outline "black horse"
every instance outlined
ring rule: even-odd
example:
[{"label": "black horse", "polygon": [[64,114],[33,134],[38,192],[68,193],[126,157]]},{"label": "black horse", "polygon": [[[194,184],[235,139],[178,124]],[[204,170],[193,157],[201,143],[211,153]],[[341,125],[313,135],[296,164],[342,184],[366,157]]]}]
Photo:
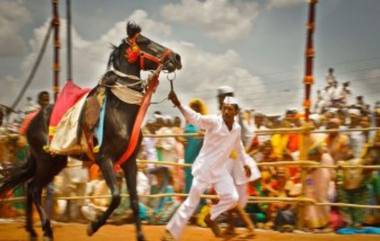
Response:
[{"label": "black horse", "polygon": [[[26,228],[31,240],[37,240],[37,235],[33,227],[32,212],[33,202],[40,216],[43,232],[44,240],[53,240],[53,233],[50,221],[41,205],[41,195],[43,188],[67,165],[67,156],[52,155],[44,150],[48,139],[48,124],[52,109],[52,105],[41,110],[32,121],[27,132],[27,139],[30,146],[30,152],[26,164],[16,171],[0,185],[0,193],[3,193],[19,184],[27,182],[26,213]],[[134,23],[128,22],[127,27],[128,38],[124,39],[120,45],[114,47],[109,59],[108,68],[113,67],[113,70],[109,70],[103,77],[101,83],[106,83],[107,86],[116,82],[120,85],[127,85],[131,88],[143,93],[145,87],[143,81],[139,80],[141,70],[155,70],[161,64],[164,70],[171,72],[181,68],[181,59],[179,55],[161,45],[156,43],[140,34],[141,28]],[[99,151],[94,155],[95,161],[99,166],[103,176],[111,191],[112,197],[109,207],[96,221],[89,224],[87,231],[88,235],[92,235],[101,227],[119,204],[121,199],[120,191],[117,184],[114,169],[114,164],[124,152],[128,146],[133,125],[139,110],[139,105],[125,103],[113,94],[109,88],[105,87],[105,91],[107,99],[103,141]],[[138,197],[136,189],[136,157],[138,149],[137,147],[129,159],[121,165],[126,181],[130,197],[130,201],[135,220],[137,240],[145,240],[141,227],[141,222],[139,216]]]}]

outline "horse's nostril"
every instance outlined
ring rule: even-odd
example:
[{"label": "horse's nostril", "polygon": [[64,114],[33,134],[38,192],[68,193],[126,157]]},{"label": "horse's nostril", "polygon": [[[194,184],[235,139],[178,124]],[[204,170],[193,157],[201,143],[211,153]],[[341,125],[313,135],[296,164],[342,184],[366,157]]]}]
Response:
[{"label": "horse's nostril", "polygon": [[171,72],[175,71],[175,68],[173,63],[168,63],[167,68],[168,71]]},{"label": "horse's nostril", "polygon": [[177,68],[180,69],[182,68],[181,60],[181,56],[179,54],[175,54],[175,59],[177,64]]},{"label": "horse's nostril", "polygon": [[178,63],[181,63],[181,58],[179,54],[175,54],[175,58]]}]

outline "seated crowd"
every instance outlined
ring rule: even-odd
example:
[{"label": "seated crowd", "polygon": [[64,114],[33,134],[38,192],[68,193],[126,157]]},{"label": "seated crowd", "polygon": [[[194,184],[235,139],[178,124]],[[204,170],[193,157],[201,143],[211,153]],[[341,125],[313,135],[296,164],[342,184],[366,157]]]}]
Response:
[{"label": "seated crowd", "polygon": [[[348,104],[348,97],[351,93],[348,81],[338,87],[331,68],[327,77],[327,85],[323,92],[319,90],[314,112],[310,115],[312,133],[307,154],[309,160],[325,166],[321,168],[288,163],[300,160],[301,133],[296,131],[279,133],[265,132],[280,128],[296,128],[304,126],[303,116],[296,110],[290,109],[280,116],[270,116],[251,110],[241,111],[240,122],[243,127],[243,142],[247,151],[259,165],[262,177],[249,185],[248,192],[250,196],[281,198],[308,198],[324,205],[316,205],[308,201],[300,205],[296,202],[251,202],[245,207],[257,227],[285,232],[300,228],[310,231],[330,231],[345,227],[380,226],[380,209],[342,207],[332,206],[328,203],[346,203],[366,205],[380,205],[380,169],[344,168],[343,165],[379,165],[380,153],[380,131],[361,130],[346,131],[350,129],[380,127],[380,102],[375,104],[372,111],[362,96],[358,96],[355,104]],[[190,168],[179,164],[192,164],[202,145],[202,129],[187,123],[183,125],[179,117],[172,117],[156,112],[143,128],[144,138],[138,159],[147,162],[140,162],[138,172],[138,192],[140,196],[140,215],[146,224],[165,224],[185,197],[169,195],[175,193],[188,193],[192,180]],[[96,165],[83,167],[81,161],[70,159],[69,166],[54,181],[54,196],[91,196],[108,195],[109,191]],[[53,205],[45,205],[52,210],[53,219],[61,221],[82,222],[92,220],[107,207],[110,199],[92,197],[81,200],[56,200]],[[24,161],[28,145],[16,135],[8,135],[1,137],[0,153],[1,159],[0,180],[7,166],[18,165]],[[122,202],[111,218],[111,223],[122,224],[133,221],[128,197],[123,197]],[[23,215],[23,205],[19,203],[0,203],[0,217]],[[204,200],[192,220],[195,225],[206,226],[204,219],[210,209],[211,200]],[[195,99],[189,103],[191,108],[203,115],[207,112],[203,100]],[[124,195],[128,192],[123,177],[119,176],[120,187]],[[7,195],[9,197],[22,195],[22,186]],[[159,165],[154,161],[175,163],[180,165]],[[270,165],[284,160],[289,165]],[[153,135],[166,135],[162,138],[157,138]],[[169,194],[155,197],[154,194]],[[331,167],[338,164],[338,168]],[[372,149],[376,151],[369,154]]]}]

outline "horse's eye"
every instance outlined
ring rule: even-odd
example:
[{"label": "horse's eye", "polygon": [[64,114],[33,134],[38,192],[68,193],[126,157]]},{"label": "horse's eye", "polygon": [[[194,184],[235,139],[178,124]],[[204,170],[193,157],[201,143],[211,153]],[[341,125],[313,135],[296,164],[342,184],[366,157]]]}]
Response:
[{"label": "horse's eye", "polygon": [[151,43],[152,42],[148,39],[147,39],[143,38],[145,39],[141,38],[140,39],[136,39],[138,40],[136,41],[138,45],[147,45]]}]

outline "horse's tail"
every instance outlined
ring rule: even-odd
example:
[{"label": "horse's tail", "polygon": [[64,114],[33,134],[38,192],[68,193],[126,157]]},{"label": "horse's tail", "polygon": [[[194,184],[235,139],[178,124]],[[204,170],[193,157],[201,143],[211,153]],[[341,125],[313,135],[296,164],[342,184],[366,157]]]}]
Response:
[{"label": "horse's tail", "polygon": [[24,165],[17,167],[13,167],[6,170],[5,178],[0,182],[0,198],[1,200],[4,196],[6,192],[11,190],[20,184],[24,183],[25,182],[32,177],[33,177],[35,170],[35,163],[33,158],[29,157]]}]

